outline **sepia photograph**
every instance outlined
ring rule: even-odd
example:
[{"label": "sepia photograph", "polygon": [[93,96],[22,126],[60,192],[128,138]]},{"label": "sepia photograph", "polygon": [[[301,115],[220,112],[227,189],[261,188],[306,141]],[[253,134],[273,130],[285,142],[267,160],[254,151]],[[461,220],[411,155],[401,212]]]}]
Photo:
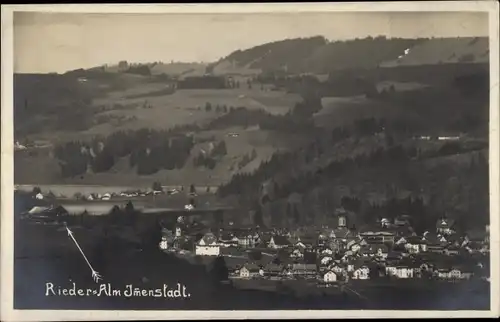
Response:
[{"label": "sepia photograph", "polygon": [[154,312],[163,319],[249,317],[279,317],[278,311],[293,318],[317,311],[369,316],[376,312],[444,311],[443,316],[474,311],[475,316],[498,316],[498,50],[498,2],[467,2],[433,3],[439,10],[424,9],[416,3],[387,3],[376,10],[368,3],[354,5],[265,4],[162,6],[19,6],[2,11],[2,320],[40,319],[43,314],[24,315],[33,310],[42,311],[49,320],[95,319],[107,311],[112,319],[123,319],[139,312]]}]

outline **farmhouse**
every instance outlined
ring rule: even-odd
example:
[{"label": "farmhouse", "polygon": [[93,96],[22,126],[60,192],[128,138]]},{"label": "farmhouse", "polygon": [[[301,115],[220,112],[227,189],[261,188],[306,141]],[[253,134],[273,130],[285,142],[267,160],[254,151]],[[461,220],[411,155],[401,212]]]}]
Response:
[{"label": "farmhouse", "polygon": [[355,279],[364,280],[369,279],[369,268],[366,266],[364,265],[358,268],[359,269],[354,270],[352,278]]},{"label": "farmhouse", "polygon": [[299,248],[295,248],[297,249],[294,249],[290,255],[290,257],[295,258],[303,258],[304,256],[304,250]]},{"label": "farmhouse", "polygon": [[453,220],[445,218],[441,218],[443,219],[438,220],[436,224],[436,232],[440,234],[449,235],[453,234],[455,232],[454,230],[454,226],[455,222]]},{"label": "farmhouse", "polygon": [[196,246],[196,255],[213,256],[218,256],[220,253],[220,246],[217,242],[217,240],[213,233],[209,232],[202,237]]},{"label": "farmhouse", "polygon": [[333,261],[329,264],[328,269],[329,270],[330,270],[337,274],[339,276],[345,272],[345,271],[344,267],[340,266],[337,262]]},{"label": "farmhouse", "polygon": [[417,237],[409,236],[406,241],[405,248],[410,254],[418,254],[418,253],[427,251],[427,242]]},{"label": "farmhouse", "polygon": [[279,249],[287,247],[291,244],[285,236],[275,235],[277,236],[272,236],[268,244],[269,249],[270,248]]},{"label": "farmhouse", "polygon": [[165,250],[166,250],[172,246],[173,246],[174,237],[173,233],[169,230],[164,228],[163,230],[162,228],[162,239],[159,246],[160,246],[160,249]]},{"label": "farmhouse", "polygon": [[441,268],[436,271],[436,274],[438,278],[448,280],[453,280],[468,279],[472,277],[473,273],[467,270],[463,270],[457,267],[453,267],[455,268]]},{"label": "farmhouse", "polygon": [[373,255],[378,257],[387,258],[389,250],[387,246],[383,244],[375,244],[370,246],[370,251]]},{"label": "farmhouse", "polygon": [[327,283],[336,282],[338,280],[337,275],[336,273],[332,271],[327,271],[323,276],[323,281]]},{"label": "farmhouse", "polygon": [[390,265],[386,266],[386,275],[391,276],[392,276],[403,279],[409,278],[413,278],[414,276],[414,269],[408,266],[409,265]]},{"label": "farmhouse", "polygon": [[238,242],[236,243],[241,247],[248,248],[252,248],[256,245],[261,242],[259,235],[255,233],[253,234],[250,232],[241,232],[237,234],[233,240]]},{"label": "farmhouse", "polygon": [[317,268],[316,264],[303,264],[297,263],[299,264],[293,264],[291,269],[293,274],[295,275],[299,275],[306,276],[316,275],[317,269]]},{"label": "farmhouse", "polygon": [[258,266],[254,264],[245,264],[240,270],[240,277],[243,278],[252,278],[258,276],[259,276],[259,272],[260,270]]},{"label": "farmhouse", "polygon": [[282,265],[273,263],[270,263],[266,265],[263,270],[265,276],[280,276],[284,274],[285,273],[285,269]]},{"label": "farmhouse", "polygon": [[323,257],[320,261],[322,266],[323,265],[328,265],[333,259],[333,258],[329,256],[327,256]]}]

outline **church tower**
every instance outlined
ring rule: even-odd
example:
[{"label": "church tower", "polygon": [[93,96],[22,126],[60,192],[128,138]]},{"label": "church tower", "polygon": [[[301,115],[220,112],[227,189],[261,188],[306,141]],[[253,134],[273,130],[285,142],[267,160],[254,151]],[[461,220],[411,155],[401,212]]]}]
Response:
[{"label": "church tower", "polygon": [[344,228],[348,226],[347,219],[347,213],[344,208],[343,208],[336,209],[335,214],[335,215],[337,218],[337,226],[340,228]]},{"label": "church tower", "polygon": [[339,229],[341,227],[347,227],[347,218],[345,214],[339,214],[338,219],[338,225]]},{"label": "church tower", "polygon": [[175,237],[181,237],[182,235],[182,229],[180,225],[176,225],[175,232]]}]

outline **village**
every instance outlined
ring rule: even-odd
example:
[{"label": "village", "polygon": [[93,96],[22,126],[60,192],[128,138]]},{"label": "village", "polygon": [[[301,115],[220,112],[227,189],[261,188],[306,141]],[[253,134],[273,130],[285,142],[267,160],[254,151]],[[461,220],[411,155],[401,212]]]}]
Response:
[{"label": "village", "polygon": [[174,231],[163,229],[163,236],[159,246],[161,250],[186,257],[209,258],[224,257],[228,270],[229,279],[235,281],[278,281],[299,280],[312,282],[318,287],[327,287],[373,280],[392,282],[430,280],[456,283],[476,278],[489,281],[489,226],[485,227],[484,231],[470,231],[464,234],[456,233],[454,220],[443,218],[436,223],[435,230],[425,232],[421,237],[413,231],[408,216],[397,217],[393,222],[382,218],[377,226],[358,229],[349,224],[347,212],[343,209],[337,209],[335,215],[337,219],[337,227],[282,229],[265,229],[258,227],[244,228],[226,227],[200,234],[191,233],[193,228],[185,217],[179,217]]}]

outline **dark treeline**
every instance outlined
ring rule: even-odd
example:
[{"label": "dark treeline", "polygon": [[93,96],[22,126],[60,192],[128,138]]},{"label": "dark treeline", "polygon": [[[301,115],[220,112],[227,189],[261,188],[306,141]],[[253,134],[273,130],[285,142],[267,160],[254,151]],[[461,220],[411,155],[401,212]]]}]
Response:
[{"label": "dark treeline", "polygon": [[144,93],[135,94],[127,95],[126,98],[128,99],[147,98],[159,96],[170,95],[174,94],[176,92],[175,85],[173,84],[169,84],[169,85],[162,89],[152,91]]},{"label": "dark treeline", "polygon": [[137,66],[129,66],[129,67],[125,72],[125,73],[141,75],[142,76],[151,76],[151,71],[149,66],[147,65],[139,65]]},{"label": "dark treeline", "polygon": [[274,88],[284,90],[302,95],[309,95],[313,94],[320,97],[335,96],[339,97],[364,95],[371,98],[376,97],[379,93],[377,90],[375,81],[365,77],[353,75],[344,76],[330,75],[326,81],[320,82],[315,76],[309,75],[284,75],[280,73],[273,72],[269,73],[264,73],[256,77],[257,81],[263,84],[272,84]]},{"label": "dark treeline", "polygon": [[234,126],[239,126],[246,127],[258,125],[263,130],[273,130],[287,132],[295,132],[299,130],[308,129],[315,126],[310,120],[302,120],[295,118],[289,113],[285,115],[275,115],[267,112],[262,109],[248,109],[244,107],[239,107],[231,110],[226,114],[214,120],[208,125],[208,129],[221,129]]},{"label": "dark treeline", "polygon": [[88,171],[97,172],[105,172],[111,169],[119,158],[129,156],[130,167],[137,167],[137,173],[146,175],[154,173],[162,169],[169,169],[182,168],[190,154],[194,141],[192,137],[181,133],[188,130],[194,130],[193,126],[181,126],[168,130],[157,130],[143,129],[135,131],[120,131],[112,134],[105,138],[95,138],[90,142],[70,142],[55,147],[55,156],[60,160],[61,172],[64,177],[70,177],[83,174]]},{"label": "dark treeline", "polygon": [[257,125],[263,130],[279,131],[286,132],[309,131],[313,131],[315,126],[311,116],[322,108],[321,101],[319,97],[312,95],[304,97],[303,101],[296,104],[289,112],[284,115],[274,115],[262,109],[248,109],[244,107],[229,108],[228,113],[214,120],[208,125],[208,129],[218,129],[235,126],[241,126],[245,127]]}]

